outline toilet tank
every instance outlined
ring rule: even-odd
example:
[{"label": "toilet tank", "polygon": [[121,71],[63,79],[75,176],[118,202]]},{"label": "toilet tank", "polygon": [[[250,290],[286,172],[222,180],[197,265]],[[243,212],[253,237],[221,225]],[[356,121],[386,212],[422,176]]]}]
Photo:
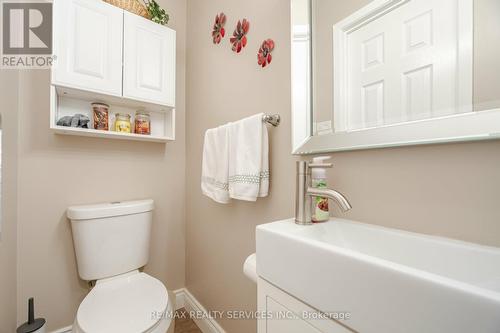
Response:
[{"label": "toilet tank", "polygon": [[148,262],[152,219],[152,212],[154,208],[154,200],[144,200],[140,201],[120,202],[85,206],[76,206],[68,208],[67,215],[71,223],[75,251],[79,275],[84,280],[97,280],[118,275],[141,268]]}]

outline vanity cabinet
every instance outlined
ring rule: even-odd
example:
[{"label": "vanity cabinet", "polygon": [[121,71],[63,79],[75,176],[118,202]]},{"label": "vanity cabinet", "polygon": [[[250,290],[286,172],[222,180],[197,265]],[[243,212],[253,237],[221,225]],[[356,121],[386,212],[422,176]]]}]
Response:
[{"label": "vanity cabinet", "polygon": [[100,1],[78,0],[55,0],[54,5],[54,54],[57,58],[52,74],[52,83],[56,85],[105,93],[116,96],[122,96],[122,51],[123,29],[123,10]]},{"label": "vanity cabinet", "polygon": [[175,50],[176,36],[175,31],[147,20],[128,12],[124,12],[124,53],[123,92],[125,97],[147,101],[171,106],[175,105]]},{"label": "vanity cabinet", "polygon": [[350,333],[355,332],[339,322],[329,318],[325,318],[325,315],[281,290],[260,277],[258,280],[258,311],[261,316],[258,321],[258,333]]}]

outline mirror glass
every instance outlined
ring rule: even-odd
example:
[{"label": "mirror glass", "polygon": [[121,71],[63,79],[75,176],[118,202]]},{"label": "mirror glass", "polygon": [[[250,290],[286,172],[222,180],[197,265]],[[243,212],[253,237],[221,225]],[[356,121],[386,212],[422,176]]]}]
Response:
[{"label": "mirror glass", "polygon": [[500,0],[291,0],[292,14],[292,83],[293,144],[295,153],[310,153],[454,141],[489,139],[499,137],[500,130]]}]

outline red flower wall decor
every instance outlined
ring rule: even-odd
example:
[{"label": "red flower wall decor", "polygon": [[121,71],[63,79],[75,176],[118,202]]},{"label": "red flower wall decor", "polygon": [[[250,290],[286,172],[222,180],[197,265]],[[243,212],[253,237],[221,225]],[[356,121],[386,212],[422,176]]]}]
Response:
[{"label": "red flower wall decor", "polygon": [[250,23],[247,19],[243,19],[243,21],[239,20],[237,26],[234,31],[233,33],[233,37],[229,38],[232,45],[232,50],[235,52],[240,53],[243,48],[247,45],[247,38],[246,36],[248,32],[250,27]]},{"label": "red flower wall decor", "polygon": [[212,34],[214,44],[219,44],[224,37],[225,35],[225,29],[224,29],[227,19],[226,15],[223,13],[221,13],[217,15],[216,16]]},{"label": "red flower wall decor", "polygon": [[258,64],[264,68],[267,65],[271,63],[272,59],[272,54],[271,54],[275,47],[275,42],[271,39],[266,39],[268,40],[264,40],[259,50],[258,55]]}]

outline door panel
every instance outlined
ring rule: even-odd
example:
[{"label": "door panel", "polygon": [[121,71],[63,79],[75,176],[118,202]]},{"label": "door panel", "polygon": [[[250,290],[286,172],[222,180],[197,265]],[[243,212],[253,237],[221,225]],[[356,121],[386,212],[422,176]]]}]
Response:
[{"label": "door panel", "polygon": [[174,107],[175,103],[175,48],[176,38],[175,31],[127,12],[125,12],[124,25],[124,97],[144,100]]},{"label": "door panel", "polygon": [[459,0],[409,0],[349,33],[347,37],[346,50],[349,55],[347,62],[346,89],[347,128],[340,130],[354,130],[444,116],[467,111],[460,103],[459,89],[461,77],[459,62]]},{"label": "door panel", "polygon": [[122,50],[123,28],[123,10],[100,1],[92,0],[55,0],[54,5],[54,32],[55,38],[54,53],[57,57],[52,78],[53,84],[121,96],[122,92]]}]

